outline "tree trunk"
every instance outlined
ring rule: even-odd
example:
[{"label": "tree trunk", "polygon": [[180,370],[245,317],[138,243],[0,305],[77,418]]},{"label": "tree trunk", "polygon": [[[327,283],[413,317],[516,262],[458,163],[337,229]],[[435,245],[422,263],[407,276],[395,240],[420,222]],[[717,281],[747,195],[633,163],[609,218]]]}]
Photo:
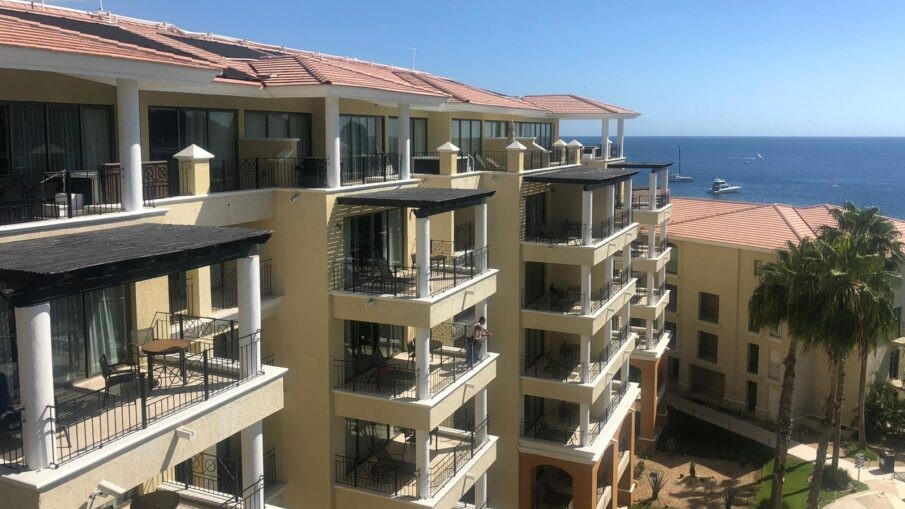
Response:
[{"label": "tree trunk", "polygon": [[842,362],[837,360],[832,368],[830,381],[828,395],[825,401],[823,418],[821,420],[821,429],[815,461],[813,474],[810,483],[809,493],[807,501],[807,509],[817,509],[822,485],[822,480],[829,443],[830,436],[832,432],[835,409],[836,389],[839,373],[842,369]]},{"label": "tree trunk", "polygon": [[840,455],[841,443],[842,411],[844,403],[844,399],[845,359],[841,359],[835,391],[834,426],[834,440],[832,462],[832,468],[838,468]]},{"label": "tree trunk", "polygon": [[867,448],[866,435],[865,405],[866,398],[867,368],[868,353],[867,349],[860,350],[860,374],[859,378],[858,407],[858,427],[859,449],[864,450]]},{"label": "tree trunk", "polygon": [[791,419],[797,357],[797,339],[793,336],[790,341],[789,349],[784,362],[785,366],[781,393],[777,416],[777,424],[770,508],[775,509],[781,509],[784,478],[786,471],[786,459],[791,437]]}]

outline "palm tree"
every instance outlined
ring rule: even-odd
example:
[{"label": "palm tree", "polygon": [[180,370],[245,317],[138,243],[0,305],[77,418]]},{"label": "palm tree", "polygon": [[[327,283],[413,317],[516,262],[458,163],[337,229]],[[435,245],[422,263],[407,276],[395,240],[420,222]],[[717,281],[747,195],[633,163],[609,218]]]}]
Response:
[{"label": "palm tree", "polygon": [[788,242],[785,249],[777,251],[778,261],[766,264],[762,268],[759,282],[749,303],[749,313],[753,327],[778,327],[781,322],[786,324],[790,338],[789,348],[784,361],[784,373],[777,417],[776,442],[770,508],[781,509],[784,478],[786,470],[786,458],[791,436],[791,419],[795,380],[795,373],[799,341],[806,346],[813,343],[820,327],[811,313],[812,302],[811,296],[817,289],[820,256],[815,242],[805,237],[798,245]]},{"label": "palm tree", "polygon": [[[876,254],[884,257],[887,261],[886,270],[897,273],[905,260],[905,245],[899,240],[900,234],[892,222],[879,214],[879,209],[875,207],[858,208],[851,202],[845,202],[842,207],[830,211],[836,223],[835,227],[829,226],[821,228],[820,236],[831,242],[840,235],[849,235],[859,238],[859,243],[865,250],[867,254]],[[887,324],[877,323],[859,330],[858,345],[860,362],[859,389],[857,405],[858,413],[859,449],[866,449],[865,403],[867,388],[867,364],[868,354],[877,348],[890,329]],[[837,420],[837,439],[834,446],[834,465],[838,465],[838,440],[841,429],[841,415]]]},{"label": "palm tree", "polygon": [[[865,248],[863,238],[831,232],[817,240],[821,263],[825,267],[821,272],[818,290],[812,296],[814,318],[823,330],[819,337],[819,343],[826,353],[831,366],[831,375],[821,428],[813,474],[809,491],[808,509],[817,509],[830,435],[840,422],[845,376],[844,365],[846,356],[858,346],[864,328],[870,328],[869,333],[882,330],[894,320],[892,309],[895,285],[898,280],[898,274],[887,270],[888,264],[887,258],[880,254],[868,252]],[[836,459],[833,466],[839,466]],[[838,436],[835,441],[838,448]]]}]

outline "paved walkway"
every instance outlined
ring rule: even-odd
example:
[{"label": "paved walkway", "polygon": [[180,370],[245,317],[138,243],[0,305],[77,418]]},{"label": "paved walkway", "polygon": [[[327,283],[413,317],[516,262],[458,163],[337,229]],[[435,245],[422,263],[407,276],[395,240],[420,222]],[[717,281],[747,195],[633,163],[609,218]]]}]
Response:
[{"label": "paved walkway", "polygon": [[[775,447],[775,433],[750,422],[701,404],[694,402],[672,393],[668,395],[668,404],[683,412],[758,442],[771,448]],[[816,461],[816,449],[809,445],[792,441],[788,453],[793,456],[809,461]],[[883,474],[877,464],[861,469],[860,476],[861,481],[893,478],[892,474]],[[859,478],[858,470],[852,461],[840,457],[840,467],[848,471],[854,480]],[[898,463],[896,467],[896,475],[905,478],[905,464]]]}]

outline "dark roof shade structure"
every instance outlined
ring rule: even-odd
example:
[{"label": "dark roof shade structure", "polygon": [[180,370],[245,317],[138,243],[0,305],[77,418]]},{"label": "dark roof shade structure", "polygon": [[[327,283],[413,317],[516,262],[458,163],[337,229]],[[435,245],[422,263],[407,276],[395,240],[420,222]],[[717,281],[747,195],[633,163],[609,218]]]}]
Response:
[{"label": "dark roof shade structure", "polygon": [[572,184],[583,185],[584,190],[589,191],[601,187],[614,184],[629,179],[639,171],[627,170],[599,169],[588,166],[574,166],[535,174],[524,177],[524,181],[555,184]]},{"label": "dark roof shade structure", "polygon": [[414,208],[416,217],[425,217],[481,204],[489,197],[493,195],[494,191],[463,189],[452,189],[414,187],[343,196],[336,201],[341,205],[358,205]]},{"label": "dark roof shade structure", "polygon": [[177,272],[215,264],[256,253],[259,246],[267,242],[272,235],[272,231],[227,227],[152,224],[137,224],[92,231],[0,243],[0,284],[3,288],[2,294],[14,306],[19,307],[32,305],[52,299],[161,276]]},{"label": "dark roof shade structure", "polygon": [[623,162],[609,163],[607,167],[615,169],[647,169],[654,172],[658,172],[666,169],[673,165],[673,162],[662,162],[640,161],[625,161]]}]

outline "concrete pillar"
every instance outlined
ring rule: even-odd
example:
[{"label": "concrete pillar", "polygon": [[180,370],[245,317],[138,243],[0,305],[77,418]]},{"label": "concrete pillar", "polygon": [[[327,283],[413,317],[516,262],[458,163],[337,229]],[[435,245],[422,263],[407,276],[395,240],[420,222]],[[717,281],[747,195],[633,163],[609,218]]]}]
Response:
[{"label": "concrete pillar", "polygon": [[624,184],[623,209],[625,213],[631,214],[632,206],[632,181],[630,178],[626,180],[625,179]]},{"label": "concrete pillar", "polygon": [[617,137],[618,149],[617,158],[623,158],[625,153],[624,146],[624,119],[617,119]]},{"label": "concrete pillar", "polygon": [[668,184],[669,178],[669,169],[667,168],[663,170],[662,180],[664,195],[668,195],[669,189]]},{"label": "concrete pillar", "polygon": [[581,153],[583,146],[579,141],[573,139],[573,140],[568,143],[569,151],[570,151],[569,158],[569,163],[575,165],[581,164]]},{"label": "concrete pillar", "polygon": [[327,186],[330,188],[337,188],[341,186],[341,157],[340,129],[339,100],[337,97],[325,97],[325,150],[327,173]]},{"label": "concrete pillar", "polygon": [[238,302],[240,364],[241,373],[245,376],[250,376],[261,371],[260,337],[261,323],[260,272],[259,255],[238,258],[237,265]]},{"label": "concrete pillar", "polygon": [[593,231],[593,191],[585,190],[582,193],[582,244],[586,246],[591,245],[593,241],[592,235]]},{"label": "concrete pillar", "polygon": [[242,489],[260,486],[260,490],[245,495],[251,497],[243,507],[250,509],[265,509],[263,485],[264,465],[263,455],[264,451],[263,442],[262,420],[257,422],[242,430],[240,435],[241,441],[242,476]]},{"label": "concrete pillar", "polygon": [[514,141],[507,146],[506,145],[507,155],[507,172],[521,172],[524,168],[524,156],[527,149],[524,145],[517,141]]},{"label": "concrete pillar", "polygon": [[417,429],[415,433],[416,434],[415,441],[416,468],[418,472],[417,487],[419,498],[426,499],[431,497],[431,492],[429,479],[430,467],[430,436],[429,432],[425,430]]},{"label": "concrete pillar", "polygon": [[117,131],[119,143],[119,154],[123,171],[122,204],[125,211],[140,211],[143,207],[143,184],[141,146],[141,127],[138,82],[132,79],[125,79],[119,78],[116,83],[117,111]]},{"label": "concrete pillar", "polygon": [[580,282],[581,290],[581,308],[582,314],[587,315],[591,313],[591,291],[592,293],[591,284],[592,280],[591,273],[591,266],[582,265],[581,268]]},{"label": "concrete pillar", "polygon": [[180,184],[185,194],[192,196],[203,196],[209,194],[210,188],[210,166],[209,161],[215,156],[209,152],[196,145],[192,144],[172,156],[178,161],[179,167]]},{"label": "concrete pillar", "polygon": [[609,128],[610,120],[607,118],[603,118],[601,121],[601,142],[600,144],[602,153],[602,157],[605,161],[609,159]]},{"label": "concrete pillar", "polygon": [[488,248],[487,213],[488,207],[486,202],[476,205],[475,214],[475,248],[477,252],[477,256],[476,263],[478,272],[481,273],[488,269]]},{"label": "concrete pillar", "polygon": [[580,340],[580,351],[581,377],[582,383],[588,383],[590,380],[591,346],[591,336],[587,335],[581,335]]},{"label": "concrete pillar", "polygon": [[590,445],[590,439],[589,435],[590,429],[590,406],[586,403],[580,403],[579,417],[580,421],[580,443],[581,447],[586,447]]},{"label": "concrete pillar", "polygon": [[414,328],[415,356],[415,366],[417,371],[416,378],[416,395],[419,400],[428,399],[430,396],[429,378],[430,372],[429,365],[430,353],[429,346],[431,330],[426,328]]},{"label": "concrete pillar", "polygon": [[20,394],[24,407],[22,411],[22,434],[23,450],[29,469],[34,470],[48,468],[54,461],[54,437],[52,433],[52,407],[55,403],[51,335],[50,304],[46,302],[32,306],[15,308],[15,314],[17,335]]},{"label": "concrete pillar", "polygon": [[422,298],[430,296],[430,217],[416,217],[416,231],[415,235],[416,247],[417,287],[418,297]]},{"label": "concrete pillar", "polygon": [[410,179],[411,171],[411,130],[410,105],[405,103],[400,103],[398,106],[398,131],[397,144],[400,161],[400,179],[405,180]]},{"label": "concrete pillar", "polygon": [[439,161],[439,175],[453,175],[457,174],[459,148],[450,142],[447,142],[436,149],[438,153]]},{"label": "concrete pillar", "polygon": [[[485,423],[487,416],[487,389],[485,388],[476,393],[474,397],[475,401],[475,426],[480,426]],[[483,507],[487,500],[487,475],[486,473],[477,479],[474,485],[475,507],[479,508]],[[476,442],[482,445],[487,436],[487,428],[485,424],[481,429],[476,431]]]},{"label": "concrete pillar", "polygon": [[656,202],[657,186],[657,175],[654,171],[650,171],[649,178],[649,195],[650,199],[649,210],[656,210],[657,208]]},{"label": "concrete pillar", "polygon": [[647,281],[647,305],[651,307],[654,303],[654,273],[649,271],[646,275]]}]

